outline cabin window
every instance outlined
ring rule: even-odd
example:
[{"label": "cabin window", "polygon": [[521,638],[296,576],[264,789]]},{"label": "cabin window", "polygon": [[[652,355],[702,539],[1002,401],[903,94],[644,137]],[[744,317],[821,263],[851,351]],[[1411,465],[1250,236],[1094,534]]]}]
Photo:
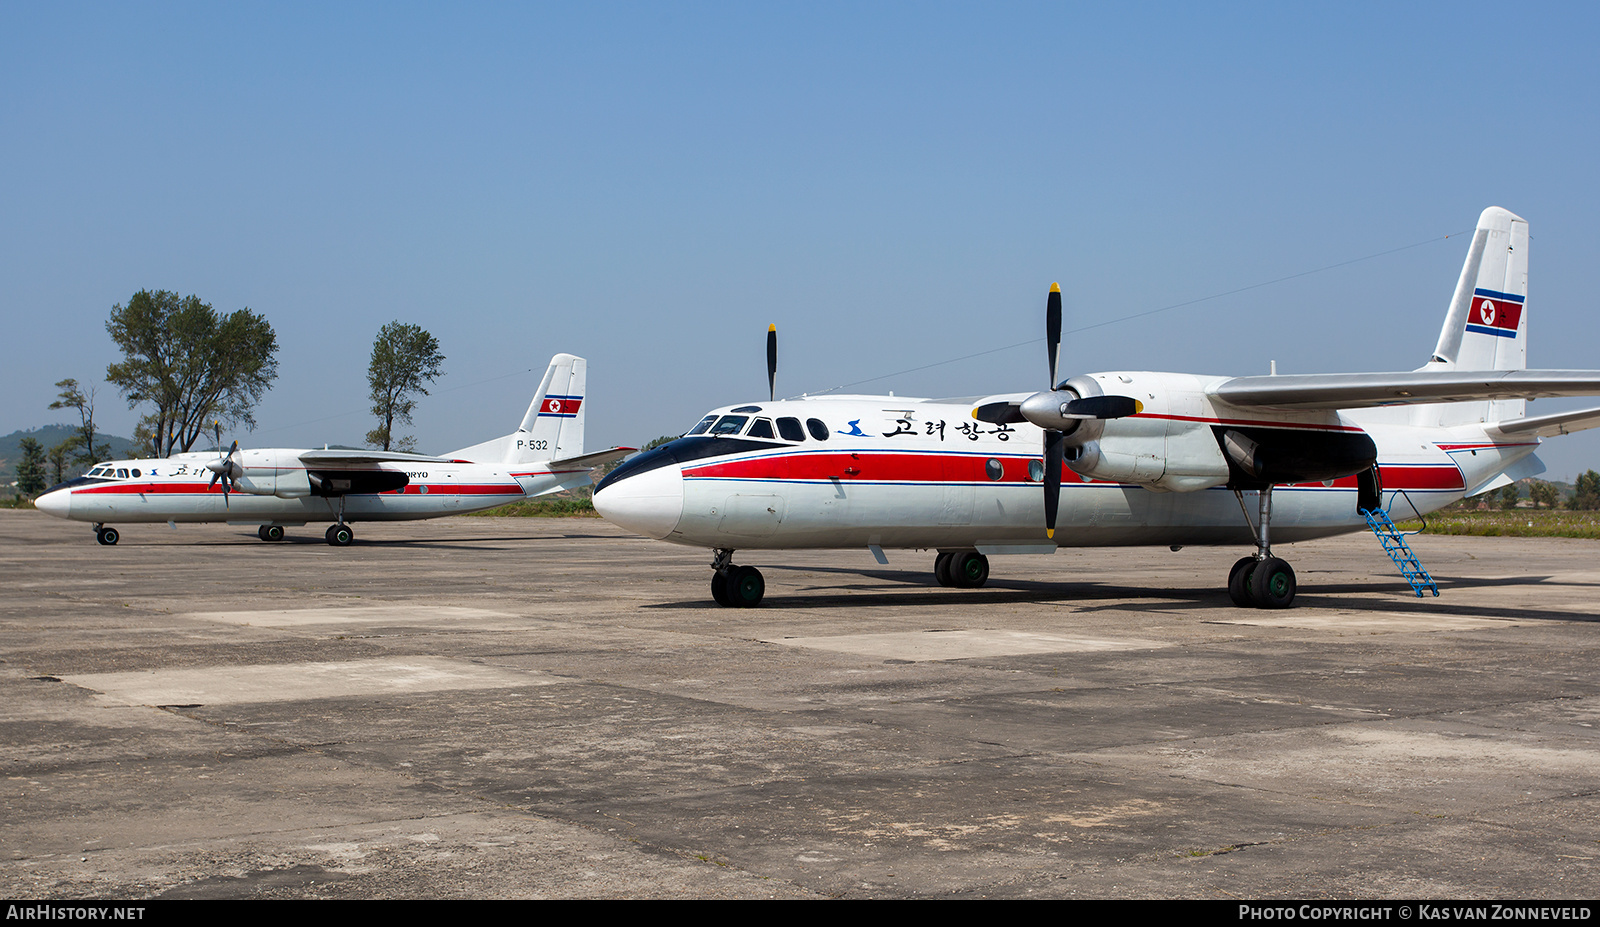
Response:
[{"label": "cabin window", "polygon": [[985,472],[989,479],[993,481],[998,481],[1002,479],[1004,474],[1004,470],[1002,462],[998,459],[994,458],[989,458],[985,464]]},{"label": "cabin window", "polygon": [[1028,465],[1028,477],[1030,481],[1036,482],[1040,482],[1044,479],[1045,467],[1043,461],[1039,459],[1031,459]]},{"label": "cabin window", "polygon": [[748,437],[755,438],[765,438],[770,439],[775,437],[771,420],[764,418],[757,418],[751,426],[748,433]]},{"label": "cabin window", "polygon": [[711,434],[720,436],[737,434],[743,429],[748,420],[747,416],[726,415],[721,417],[712,428]]},{"label": "cabin window", "polygon": [[785,417],[777,419],[777,425],[779,433],[783,439],[794,442],[804,442],[805,434],[799,419],[792,417]]},{"label": "cabin window", "polygon": [[807,428],[813,438],[820,441],[824,441],[828,439],[830,433],[827,425],[820,420],[815,418],[809,418],[806,423]]},{"label": "cabin window", "polygon": [[708,415],[703,419],[691,430],[686,434],[691,435],[698,435],[706,432],[717,419],[717,415]]},{"label": "cabin window", "polygon": [[139,478],[141,475],[141,470],[136,468],[131,470],[131,475],[135,478]]}]

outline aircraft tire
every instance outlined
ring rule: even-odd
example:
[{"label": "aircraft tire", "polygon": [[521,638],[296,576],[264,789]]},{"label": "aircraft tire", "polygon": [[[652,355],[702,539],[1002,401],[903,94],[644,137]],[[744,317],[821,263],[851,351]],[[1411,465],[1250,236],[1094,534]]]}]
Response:
[{"label": "aircraft tire", "polygon": [[274,525],[267,525],[258,527],[258,535],[262,541],[275,542],[282,541],[284,537],[284,530],[282,526]]},{"label": "aircraft tire", "polygon": [[112,546],[116,545],[120,537],[119,533],[115,528],[109,527],[102,527],[96,531],[97,540],[101,545]]},{"label": "aircraft tire", "polygon": [[751,567],[730,567],[726,594],[735,607],[755,607],[760,604],[765,592],[764,578],[758,569]]},{"label": "aircraft tire", "polygon": [[735,607],[734,603],[728,594],[727,576],[721,571],[713,573],[711,584],[712,595],[717,604],[724,607]]},{"label": "aircraft tire", "polygon": [[1289,564],[1278,558],[1269,558],[1259,564],[1251,574],[1248,583],[1251,597],[1258,608],[1286,609],[1292,605],[1296,591],[1295,575]]},{"label": "aircraft tire", "polygon": [[950,569],[954,554],[947,552],[937,554],[934,570],[935,578],[940,586],[949,587],[955,585],[953,576]]},{"label": "aircraft tire", "polygon": [[954,586],[965,588],[977,588],[986,584],[989,574],[988,558],[975,550],[952,553],[949,568]]},{"label": "aircraft tire", "polygon": [[1242,608],[1255,607],[1256,603],[1251,597],[1249,581],[1256,561],[1255,557],[1245,557],[1236,562],[1230,571],[1228,583],[1228,589],[1229,595],[1234,605]]},{"label": "aircraft tire", "polygon": [[325,536],[328,545],[343,547],[353,543],[353,532],[348,525],[340,524],[335,524],[328,529]]}]

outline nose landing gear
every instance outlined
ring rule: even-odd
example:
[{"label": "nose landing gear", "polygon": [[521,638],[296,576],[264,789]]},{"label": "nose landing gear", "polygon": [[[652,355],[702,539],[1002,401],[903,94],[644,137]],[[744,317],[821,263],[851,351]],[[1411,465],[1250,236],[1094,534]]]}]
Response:
[{"label": "nose landing gear", "polygon": [[734,551],[730,549],[715,549],[712,565],[714,572],[711,582],[712,595],[717,603],[725,607],[754,607],[760,604],[765,592],[764,576],[754,567],[733,565],[731,561]]}]

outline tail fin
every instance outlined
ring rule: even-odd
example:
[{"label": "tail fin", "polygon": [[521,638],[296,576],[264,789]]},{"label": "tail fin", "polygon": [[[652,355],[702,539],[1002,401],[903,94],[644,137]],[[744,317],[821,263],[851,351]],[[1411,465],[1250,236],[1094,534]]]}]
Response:
[{"label": "tail fin", "polygon": [[584,423],[585,419],[584,400],[586,377],[586,360],[569,354],[558,354],[553,358],[537,393],[506,452],[503,462],[516,463],[580,456],[583,452]]},{"label": "tail fin", "polygon": [[558,354],[553,357],[518,430],[514,433],[453,452],[444,456],[463,460],[515,464],[581,456],[583,452],[584,410],[586,360],[570,354]]},{"label": "tail fin", "polygon": [[[1529,223],[1503,208],[1491,207],[1482,212],[1433,355],[1421,371],[1440,370],[1463,371],[1527,369],[1527,313]],[[1447,425],[1517,418],[1524,414],[1525,400],[1517,399],[1416,407],[1416,424]]]}]

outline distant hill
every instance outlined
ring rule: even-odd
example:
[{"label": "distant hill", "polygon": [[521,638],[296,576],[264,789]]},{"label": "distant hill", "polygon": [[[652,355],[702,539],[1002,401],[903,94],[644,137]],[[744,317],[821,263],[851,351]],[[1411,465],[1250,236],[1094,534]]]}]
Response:
[{"label": "distant hill", "polygon": [[[19,430],[0,438],[0,484],[8,484],[15,480],[15,464],[21,457],[21,438],[30,437],[37,441],[46,452],[68,438],[76,434],[78,429],[64,424],[55,424],[28,431]],[[110,444],[112,457],[127,457],[133,442],[127,438],[97,433],[95,437],[96,444]]]}]

